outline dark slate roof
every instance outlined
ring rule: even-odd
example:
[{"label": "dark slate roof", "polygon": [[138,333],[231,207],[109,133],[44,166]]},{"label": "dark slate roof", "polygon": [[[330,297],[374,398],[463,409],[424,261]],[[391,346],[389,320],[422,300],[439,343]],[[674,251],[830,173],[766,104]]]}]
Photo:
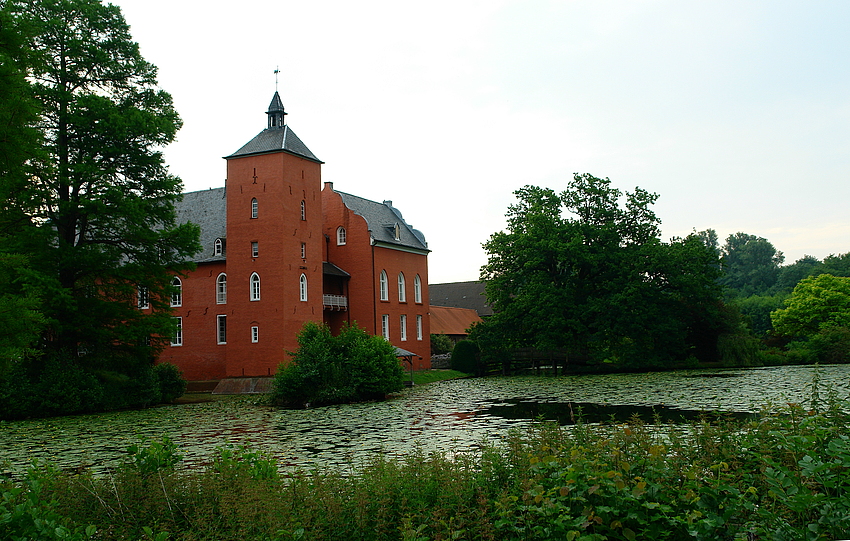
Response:
[{"label": "dark slate roof", "polygon": [[467,308],[475,310],[480,317],[485,317],[494,314],[492,309],[487,303],[484,291],[484,282],[478,281],[472,281],[468,282],[461,282],[437,284],[429,284],[428,288],[429,292],[429,301],[432,306],[441,306],[448,307]]},{"label": "dark slate roof", "polygon": [[255,154],[283,151],[300,156],[319,163],[323,163],[316,157],[287,125],[280,128],[269,128],[265,129],[233,154],[225,157],[226,159]]},{"label": "dark slate roof", "polygon": [[213,256],[215,239],[220,238],[224,241],[226,237],[226,196],[225,187],[185,193],[182,200],[175,205],[177,213],[177,224],[189,222],[197,224],[200,228],[200,240],[203,250],[194,256],[193,260],[197,263],[225,260],[226,245],[221,256]]},{"label": "dark slate roof", "polygon": [[328,275],[346,277],[350,277],[350,274],[337,266],[331,263],[327,262],[323,262],[323,274]]},{"label": "dark slate roof", "polygon": [[[427,243],[423,234],[406,223],[399,210],[392,206],[391,200],[380,203],[342,192],[336,191],[341,196],[345,206],[358,215],[362,216],[366,221],[372,237],[375,242],[406,248],[428,251]],[[395,224],[399,224],[399,240],[395,239]]]}]

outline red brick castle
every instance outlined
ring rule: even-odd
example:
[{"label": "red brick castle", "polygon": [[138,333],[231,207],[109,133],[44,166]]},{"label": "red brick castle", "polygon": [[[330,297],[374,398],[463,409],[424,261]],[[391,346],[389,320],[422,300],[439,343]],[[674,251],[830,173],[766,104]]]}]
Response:
[{"label": "red brick castle", "polygon": [[321,162],[284,122],[285,111],[277,91],[269,107],[267,128],[227,158],[226,187],[185,194],[177,209],[179,222],[193,222],[200,225],[203,250],[195,256],[196,270],[173,280],[178,292],[171,302],[179,329],[159,359],[179,366],[188,380],[211,380],[232,377],[272,375],[297,347],[296,336],[306,321],[325,322],[335,334],[344,323],[356,324],[370,333],[382,335],[398,347],[413,353],[413,369],[430,368],[427,244],[422,233],[410,227],[389,200],[379,203],[334,190],[332,182],[321,183]]}]

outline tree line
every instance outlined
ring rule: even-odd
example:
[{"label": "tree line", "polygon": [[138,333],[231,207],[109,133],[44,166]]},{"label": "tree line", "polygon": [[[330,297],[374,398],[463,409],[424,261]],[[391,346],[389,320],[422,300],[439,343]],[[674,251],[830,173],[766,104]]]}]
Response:
[{"label": "tree line", "polygon": [[660,239],[660,221],[651,208],[659,196],[636,187],[632,193],[614,188],[609,179],[577,173],[563,192],[528,185],[515,192],[518,201],[508,208],[506,230],[494,233],[483,245],[489,259],[480,271],[494,315],[470,331],[484,358],[491,361],[515,348],[564,351],[576,362],[619,369],[670,368],[712,363],[731,365],[795,362],[843,362],[850,359],[850,278],[850,254],[833,255],[821,261],[809,255],[786,267],[783,256],[767,239],[744,233],[731,234],[721,247],[716,232],[710,229],[665,242]]}]

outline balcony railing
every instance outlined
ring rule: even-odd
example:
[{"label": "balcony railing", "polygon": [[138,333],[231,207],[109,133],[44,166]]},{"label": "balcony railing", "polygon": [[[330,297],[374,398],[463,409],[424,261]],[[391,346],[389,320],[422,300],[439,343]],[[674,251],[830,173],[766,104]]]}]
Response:
[{"label": "balcony railing", "polygon": [[323,306],[324,310],[340,310],[338,311],[347,310],[348,305],[347,301],[347,297],[342,295],[336,295],[324,294],[323,297]]}]

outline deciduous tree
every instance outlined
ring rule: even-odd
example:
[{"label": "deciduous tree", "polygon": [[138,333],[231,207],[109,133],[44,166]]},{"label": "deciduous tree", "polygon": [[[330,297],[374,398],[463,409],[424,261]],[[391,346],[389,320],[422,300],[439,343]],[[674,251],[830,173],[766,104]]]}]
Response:
[{"label": "deciduous tree", "polygon": [[728,236],[721,251],[724,269],[724,273],[721,279],[721,283],[728,288],[728,297],[747,297],[753,295],[765,295],[776,284],[784,258],[782,252],[778,251],[767,239],[746,233],[739,232]]},{"label": "deciduous tree", "polygon": [[775,331],[784,335],[799,337],[809,337],[824,329],[835,327],[850,327],[850,278],[833,276],[829,274],[822,274],[816,277],[809,277],[801,280],[785,303],[785,307],[771,313],[771,318]]},{"label": "deciduous tree", "polygon": [[562,193],[529,185],[515,192],[519,201],[507,210],[507,230],[494,233],[484,245],[489,261],[481,270],[488,298],[496,313],[484,325],[498,329],[506,344],[546,349],[565,348],[580,355],[634,365],[661,364],[692,355],[712,356],[719,327],[716,255],[695,235],[665,243],[660,241],[659,221],[651,207],[658,196],[637,187],[631,194],[612,187],[609,180],[578,173]]}]

